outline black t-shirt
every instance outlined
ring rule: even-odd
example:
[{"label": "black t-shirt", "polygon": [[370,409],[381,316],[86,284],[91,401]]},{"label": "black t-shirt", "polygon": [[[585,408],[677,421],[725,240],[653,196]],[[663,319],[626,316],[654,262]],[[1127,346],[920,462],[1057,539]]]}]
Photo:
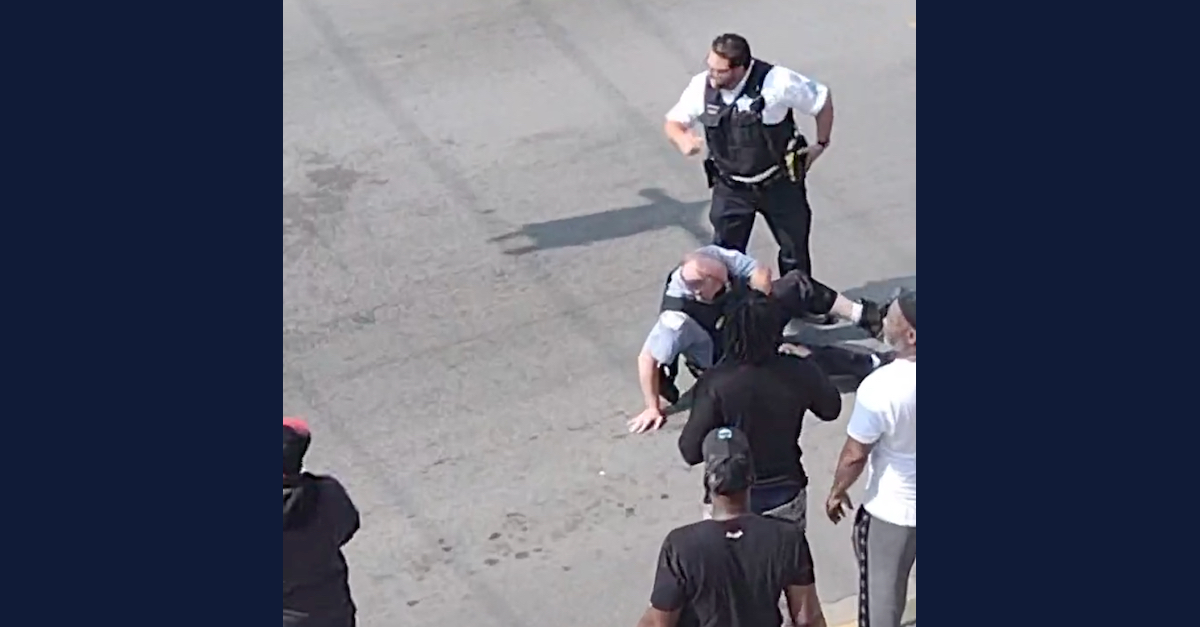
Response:
[{"label": "black t-shirt", "polygon": [[704,520],[675,529],[665,537],[660,553],[651,601],[652,607],[667,612],[682,609],[681,627],[688,624],[698,627],[779,627],[783,619],[779,611],[779,599],[786,587],[812,585],[814,578],[811,554],[803,530],[793,523],[747,513],[729,521]]},{"label": "black t-shirt", "polygon": [[697,381],[690,416],[679,438],[679,449],[686,463],[693,465],[703,462],[701,447],[704,438],[711,430],[724,426],[736,427],[745,433],[749,441],[756,471],[756,487],[786,482],[806,486],[808,480],[801,464],[799,441],[805,411],[811,411],[822,421],[836,420],[842,409],[841,395],[830,379],[812,359],[788,355],[778,355],[762,365],[753,365],[722,362],[707,370]]}]

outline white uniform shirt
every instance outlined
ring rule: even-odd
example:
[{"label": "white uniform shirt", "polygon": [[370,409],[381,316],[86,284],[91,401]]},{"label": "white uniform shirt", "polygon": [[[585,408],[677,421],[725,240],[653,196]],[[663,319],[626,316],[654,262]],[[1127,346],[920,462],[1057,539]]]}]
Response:
[{"label": "white uniform shirt", "polygon": [[[774,125],[782,122],[790,108],[804,115],[815,116],[825,105],[829,91],[827,86],[784,67],[776,65],[766,75],[761,92],[765,105],[762,115],[764,124]],[[708,73],[703,72],[693,77],[683,92],[678,102],[667,113],[666,118],[689,127],[694,126],[705,111],[705,95]],[[733,104],[735,95],[741,91],[750,75],[753,61],[741,82],[732,90],[720,90],[719,94],[726,105]],[[747,111],[752,99],[742,96],[737,99],[736,105],[740,111]]]},{"label": "white uniform shirt", "polygon": [[855,406],[847,427],[848,436],[864,444],[874,444],[869,456],[867,485],[863,506],[872,516],[893,524],[910,527],[916,527],[916,362],[900,358],[874,371],[863,380],[857,392]]}]

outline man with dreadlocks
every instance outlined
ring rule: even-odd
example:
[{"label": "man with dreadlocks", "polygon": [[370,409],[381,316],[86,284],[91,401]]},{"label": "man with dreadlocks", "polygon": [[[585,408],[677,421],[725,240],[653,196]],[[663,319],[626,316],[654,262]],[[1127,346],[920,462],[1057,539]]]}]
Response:
[{"label": "man with dreadlocks", "polygon": [[842,408],[841,395],[816,357],[808,358],[781,351],[781,320],[787,317],[778,302],[769,296],[751,293],[728,313],[723,330],[725,342],[723,359],[700,376],[696,383],[691,414],[679,438],[679,450],[689,466],[703,462],[702,443],[706,435],[716,428],[731,427],[745,433],[755,460],[755,481],[750,490],[750,504],[752,512],[792,521],[806,527],[806,492],[808,478],[801,463],[799,440],[805,412],[811,411],[821,421],[837,420]]},{"label": "man with dreadlocks", "polygon": [[638,359],[639,382],[646,408],[628,423],[630,431],[638,433],[657,429],[665,422],[660,397],[672,405],[679,401],[680,393],[674,382],[678,372],[678,359],[682,355],[688,368],[697,376],[719,361],[724,344],[721,334],[722,323],[730,309],[752,292],[771,295],[780,311],[773,337],[781,337],[784,326],[792,319],[814,314],[831,314],[859,325],[875,335],[881,326],[881,310],[877,304],[864,300],[856,303],[798,270],[793,270],[772,281],[769,268],[741,252],[710,245],[689,253],[667,278],[658,318],[647,338]]}]

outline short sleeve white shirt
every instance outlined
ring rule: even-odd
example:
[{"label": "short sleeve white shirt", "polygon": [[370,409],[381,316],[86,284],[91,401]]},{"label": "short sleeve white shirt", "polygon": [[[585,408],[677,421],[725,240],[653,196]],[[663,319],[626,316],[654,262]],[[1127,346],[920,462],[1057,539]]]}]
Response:
[{"label": "short sleeve white shirt", "polygon": [[[790,108],[803,115],[814,116],[824,107],[830,90],[826,85],[784,67],[776,65],[766,75],[761,93],[764,99],[763,122],[769,125],[781,123]],[[705,110],[705,90],[709,73],[704,72],[694,76],[682,93],[679,100],[667,113],[666,118],[690,127],[696,124]],[[720,96],[727,105],[735,103],[740,110],[748,110],[752,99],[739,95],[749,77],[749,70],[742,81],[732,90],[720,90]]]},{"label": "short sleeve white shirt", "polygon": [[867,482],[863,506],[872,516],[896,525],[916,527],[916,362],[904,359],[898,359],[872,372],[863,380],[857,392],[855,404],[847,429],[848,436],[864,444],[875,444],[869,455]]}]

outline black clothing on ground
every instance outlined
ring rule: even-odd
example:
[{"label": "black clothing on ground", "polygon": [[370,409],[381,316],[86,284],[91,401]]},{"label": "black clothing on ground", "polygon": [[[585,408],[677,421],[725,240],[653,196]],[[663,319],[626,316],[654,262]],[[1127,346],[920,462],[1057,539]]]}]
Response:
[{"label": "black clothing on ground", "polygon": [[[783,274],[796,269],[811,275],[809,240],[812,217],[806,194],[803,155],[798,155],[789,163],[788,156],[806,147],[807,143],[798,132],[791,110],[779,124],[769,125],[763,123],[761,89],[772,64],[754,59],[742,91],[737,97],[749,97],[754,103],[747,112],[726,104],[716,89],[707,83],[705,95],[705,113],[699,118],[704,127],[709,156],[705,161],[705,169],[713,192],[710,219],[715,233],[714,244],[746,252],[756,214],[761,212],[780,248],[778,256],[779,272]],[[760,180],[758,176],[769,171],[773,166],[779,169]]]},{"label": "black clothing on ground", "polygon": [[783,618],[779,610],[779,598],[787,587],[812,585],[815,581],[810,550],[803,531],[795,524],[751,514],[746,514],[730,520],[705,520],[674,529],[666,537],[661,547],[651,600],[652,607],[665,612],[682,610],[680,624],[702,627],[779,627]]},{"label": "black clothing on ground", "polygon": [[333,477],[304,473],[297,476],[284,476],[283,483],[283,594],[284,623],[304,627],[353,627],[356,610],[349,588],[347,565],[341,549],[353,537],[360,527],[360,515],[344,487]]},{"label": "black clothing on ground", "polygon": [[823,421],[835,421],[842,409],[841,395],[828,376],[813,359],[781,354],[761,365],[721,362],[703,373],[696,383],[691,414],[679,437],[678,446],[685,461],[692,466],[703,461],[702,442],[709,432],[720,427],[734,427],[745,433],[750,444],[756,472],[755,488],[783,484],[793,485],[797,491],[807,485],[808,479],[801,463],[799,440],[805,412],[810,410]]}]

